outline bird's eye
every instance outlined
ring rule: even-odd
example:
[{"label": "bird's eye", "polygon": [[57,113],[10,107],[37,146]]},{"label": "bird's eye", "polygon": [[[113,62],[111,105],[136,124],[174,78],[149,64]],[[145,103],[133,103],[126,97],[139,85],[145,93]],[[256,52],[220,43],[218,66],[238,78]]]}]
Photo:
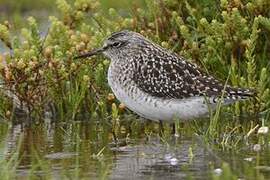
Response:
[{"label": "bird's eye", "polygon": [[111,45],[115,47],[119,47],[121,44],[121,42],[115,42]]}]

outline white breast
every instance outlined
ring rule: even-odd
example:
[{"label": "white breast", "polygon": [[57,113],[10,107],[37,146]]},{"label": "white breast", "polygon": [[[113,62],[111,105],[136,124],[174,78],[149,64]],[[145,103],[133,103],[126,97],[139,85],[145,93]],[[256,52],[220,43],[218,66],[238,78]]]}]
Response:
[{"label": "white breast", "polygon": [[185,99],[165,99],[157,97],[154,97],[140,90],[139,88],[135,87],[133,92],[136,92],[132,96],[127,92],[125,90],[121,85],[121,84],[114,80],[111,73],[111,68],[109,68],[108,75],[108,82],[113,92],[118,100],[123,103],[131,110],[143,117],[152,120],[172,121],[177,118],[184,121],[200,117],[208,113],[208,106],[205,102],[204,97],[193,97]]}]

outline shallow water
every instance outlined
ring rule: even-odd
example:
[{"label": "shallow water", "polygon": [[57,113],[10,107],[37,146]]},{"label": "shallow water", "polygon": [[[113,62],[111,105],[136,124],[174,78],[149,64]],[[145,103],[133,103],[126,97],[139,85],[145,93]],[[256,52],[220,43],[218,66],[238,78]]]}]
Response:
[{"label": "shallow water", "polygon": [[19,165],[16,171],[16,177],[19,179],[27,179],[30,177],[38,178],[71,179],[78,178],[138,179],[179,179],[183,178],[202,179],[209,179],[215,173],[219,174],[222,162],[227,162],[238,177],[249,177],[248,173],[255,178],[259,174],[263,174],[266,178],[270,178],[270,171],[268,166],[270,163],[269,152],[268,148],[264,148],[260,153],[256,154],[249,145],[235,152],[231,151],[219,151],[206,146],[198,135],[182,135],[178,138],[173,136],[164,139],[157,135],[142,135],[135,138],[126,134],[119,135],[119,137],[128,137],[130,138],[118,139],[118,146],[113,139],[109,129],[103,128],[94,123],[85,122],[61,123],[55,124],[49,122],[41,125],[24,126],[19,124],[8,128],[7,124],[0,123],[0,142],[6,142],[4,151],[1,151],[0,157],[4,157],[8,159],[12,156],[13,152],[19,149]]}]

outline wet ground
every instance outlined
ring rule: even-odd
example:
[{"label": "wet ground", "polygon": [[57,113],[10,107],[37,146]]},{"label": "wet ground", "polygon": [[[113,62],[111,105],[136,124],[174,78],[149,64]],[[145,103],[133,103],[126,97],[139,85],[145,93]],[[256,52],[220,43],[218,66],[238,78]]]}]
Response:
[{"label": "wet ground", "polygon": [[252,145],[247,145],[236,151],[222,151],[211,148],[204,143],[199,135],[173,137],[162,138],[158,135],[139,135],[136,139],[131,135],[123,134],[124,139],[119,139],[116,145],[109,130],[88,122],[59,123],[57,124],[48,122],[41,125],[32,125],[27,127],[20,124],[9,127],[4,123],[0,123],[0,128],[1,132],[0,141],[5,142],[4,151],[1,151],[0,157],[11,158],[16,150],[19,154],[19,164],[15,174],[18,179],[27,179],[30,177],[40,178],[69,179],[79,178],[118,179],[185,179],[189,178],[196,179],[208,179],[215,174],[222,173],[221,166],[223,162],[227,162],[234,173],[241,178],[257,177],[259,174],[263,174],[266,178],[270,178],[270,163],[269,148],[265,147],[262,151],[255,153]]}]

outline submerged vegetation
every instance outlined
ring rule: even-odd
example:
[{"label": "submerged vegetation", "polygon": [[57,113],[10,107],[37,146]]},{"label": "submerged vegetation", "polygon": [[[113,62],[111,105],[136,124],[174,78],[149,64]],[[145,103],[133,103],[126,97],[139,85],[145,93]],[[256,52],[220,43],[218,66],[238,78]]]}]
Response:
[{"label": "submerged vegetation", "polygon": [[[43,29],[34,17],[28,17],[26,26],[19,30],[14,28],[13,22],[3,21],[0,25],[0,39],[8,50],[0,55],[0,115],[4,122],[9,124],[16,121],[19,116],[26,115],[23,121],[39,123],[49,118],[57,122],[69,123],[75,126],[75,120],[90,122],[94,127],[95,137],[99,136],[103,137],[103,146],[95,150],[95,158],[99,159],[102,153],[107,153],[106,144],[114,140],[147,137],[158,132],[157,123],[150,124],[137,121],[138,117],[129,112],[125,107],[116,100],[107,84],[106,73],[110,61],[101,56],[90,59],[80,60],[73,60],[76,55],[87,52],[99,46],[104,39],[113,32],[123,29],[127,29],[138,32],[161,45],[189,59],[200,66],[205,71],[234,86],[248,87],[257,90],[257,97],[248,101],[237,103],[229,107],[221,107],[215,112],[210,112],[210,121],[195,121],[188,124],[182,124],[176,123],[176,130],[182,135],[195,133],[203,138],[204,143],[216,148],[226,150],[237,150],[245,144],[257,145],[266,149],[269,143],[268,135],[270,102],[269,60],[270,56],[270,2],[266,0],[257,1],[247,0],[225,0],[215,1],[205,0],[199,1],[191,0],[187,1],[161,0],[131,2],[131,6],[123,11],[118,11],[112,8],[106,9],[102,8],[99,0],[77,0],[73,1],[57,0],[58,16],[52,16],[48,18],[47,28]],[[12,169],[19,162],[18,151],[7,160],[0,158],[0,173],[4,172],[4,168]],[[222,165],[225,173],[223,178],[232,179],[237,177],[226,163]],[[48,170],[48,165],[39,158],[35,158],[37,168]],[[171,135],[169,125],[165,125],[163,136],[164,143]],[[213,174],[214,179],[222,178]],[[100,177],[107,176],[101,172]],[[255,177],[262,177],[260,173]],[[100,164],[107,169],[106,165]]]}]

